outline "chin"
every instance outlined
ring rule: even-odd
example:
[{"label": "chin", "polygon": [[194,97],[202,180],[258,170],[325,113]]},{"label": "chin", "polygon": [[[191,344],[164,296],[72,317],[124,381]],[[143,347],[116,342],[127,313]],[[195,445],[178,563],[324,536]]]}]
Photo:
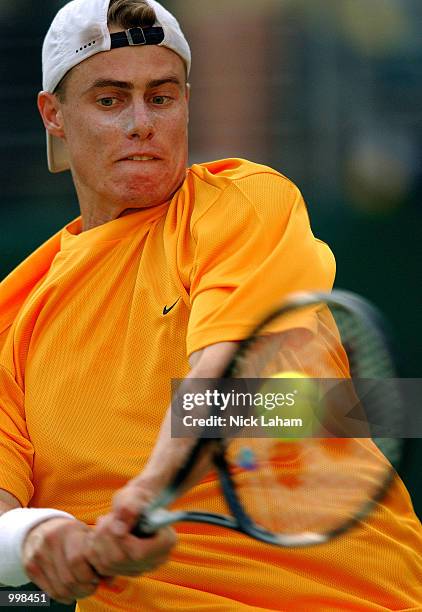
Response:
[{"label": "chin", "polygon": [[124,209],[129,208],[144,208],[153,206],[157,206],[168,201],[182,184],[186,175],[186,167],[182,164],[169,168],[167,165],[165,168],[157,164],[153,171],[148,168],[138,168],[125,165],[119,167],[119,172],[115,173],[113,178],[110,176],[111,181],[107,181],[109,188],[114,200],[122,202]]}]

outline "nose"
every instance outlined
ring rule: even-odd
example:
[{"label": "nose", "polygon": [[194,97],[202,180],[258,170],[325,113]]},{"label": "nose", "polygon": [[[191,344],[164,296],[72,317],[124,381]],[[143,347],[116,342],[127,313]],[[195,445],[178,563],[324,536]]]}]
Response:
[{"label": "nose", "polygon": [[152,109],[150,109],[147,103],[143,100],[134,100],[128,110],[126,125],[126,136],[131,139],[150,140],[153,136],[154,132],[154,118]]}]

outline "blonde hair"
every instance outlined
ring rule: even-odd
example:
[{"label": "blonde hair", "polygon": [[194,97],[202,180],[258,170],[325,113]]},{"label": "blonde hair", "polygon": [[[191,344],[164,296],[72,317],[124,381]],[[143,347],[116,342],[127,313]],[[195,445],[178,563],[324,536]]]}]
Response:
[{"label": "blonde hair", "polygon": [[118,26],[127,29],[134,27],[152,27],[156,20],[156,15],[154,9],[144,0],[111,0],[109,5],[108,14],[108,25]]}]

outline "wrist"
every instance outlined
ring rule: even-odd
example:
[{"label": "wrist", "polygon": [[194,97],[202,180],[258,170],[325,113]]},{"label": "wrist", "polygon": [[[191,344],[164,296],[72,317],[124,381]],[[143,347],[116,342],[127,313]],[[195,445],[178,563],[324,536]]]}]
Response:
[{"label": "wrist", "polygon": [[62,511],[54,509],[38,508],[18,508],[8,511],[0,516],[0,583],[9,586],[20,586],[30,582],[22,563],[22,547],[26,537],[33,528],[45,521],[56,518],[66,518],[76,520],[72,515]]}]

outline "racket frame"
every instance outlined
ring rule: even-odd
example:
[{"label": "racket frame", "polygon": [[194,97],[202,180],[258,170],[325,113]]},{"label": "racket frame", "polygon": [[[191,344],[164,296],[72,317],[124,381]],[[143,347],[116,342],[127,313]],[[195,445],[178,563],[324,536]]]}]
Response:
[{"label": "racket frame", "polygon": [[[175,476],[172,482],[152,504],[143,512],[133,530],[134,535],[141,537],[149,537],[162,527],[179,522],[204,523],[240,532],[262,542],[281,547],[300,547],[325,543],[353,528],[366,518],[384,496],[395,476],[396,470],[391,466],[375,495],[364,503],[359,511],[339,526],[323,533],[308,531],[295,534],[275,534],[254,522],[245,511],[236,490],[236,484],[231,476],[225,454],[226,441],[222,439],[200,437],[191,451],[188,460]],[[318,292],[303,292],[292,294],[277,308],[273,310],[255,326],[247,337],[239,342],[235,355],[222,374],[220,378],[234,378],[236,374],[236,364],[242,359],[260,331],[275,319],[303,307],[321,305],[338,307],[364,321],[366,326],[376,329],[380,341],[387,354],[392,355],[385,323],[379,312],[369,302],[353,293],[334,289],[332,293]],[[199,456],[213,442],[212,462],[217,472],[222,492],[232,516],[207,512],[175,510],[171,512],[165,508],[177,498],[179,489],[192,470]],[[392,367],[391,378],[395,374]]]}]

